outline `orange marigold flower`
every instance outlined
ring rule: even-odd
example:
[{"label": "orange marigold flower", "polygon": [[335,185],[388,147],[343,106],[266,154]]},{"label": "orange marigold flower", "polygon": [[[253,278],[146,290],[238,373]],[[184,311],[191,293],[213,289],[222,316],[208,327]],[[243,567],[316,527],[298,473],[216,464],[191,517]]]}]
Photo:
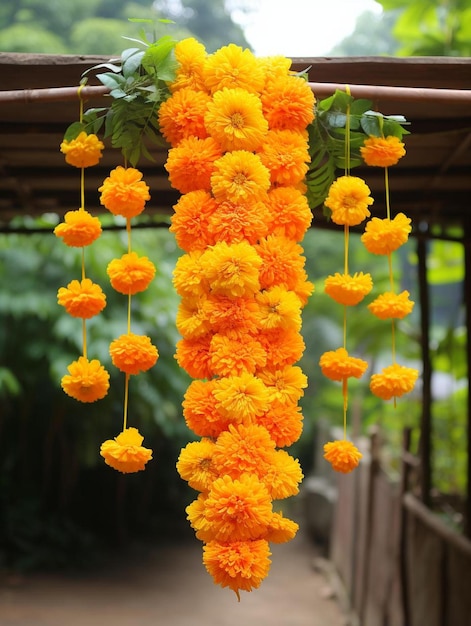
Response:
[{"label": "orange marigold flower", "polygon": [[287,365],[282,368],[274,370],[264,370],[259,373],[260,380],[266,385],[269,395],[269,399],[270,403],[277,401],[283,404],[296,403],[304,394],[303,388],[307,388],[308,384],[307,378],[299,366]]},{"label": "orange marigold flower", "polygon": [[266,199],[266,193],[270,186],[270,172],[262,163],[259,156],[244,150],[237,150],[225,154],[214,163],[214,172],[211,177],[211,188],[214,196],[219,202],[230,201],[235,203],[240,202],[253,202]]},{"label": "orange marigold flower", "polygon": [[148,336],[142,336],[131,333],[121,335],[119,338],[112,341],[110,345],[110,354],[112,359],[112,363],[119,369],[129,375],[136,375],[151,368],[156,362],[159,356],[157,349],[152,343]]},{"label": "orange marigold flower", "polygon": [[321,357],[319,362],[323,375],[334,381],[342,381],[350,377],[360,378],[364,373],[368,367],[368,363],[361,359],[349,356],[347,350],[341,347],[334,351],[326,351]]},{"label": "orange marigold flower", "polygon": [[265,350],[267,360],[266,367],[269,369],[275,369],[280,366],[287,365],[291,365],[300,360],[305,349],[304,339],[298,330],[291,328],[276,328],[272,330],[265,330],[259,333],[257,338],[262,344]]},{"label": "orange marigold flower", "polygon": [[128,219],[137,216],[144,210],[146,201],[150,200],[149,188],[146,183],[142,180],[143,174],[138,170],[131,167],[125,168],[121,166],[117,166],[103,182],[102,186],[97,190],[101,192],[100,203],[113,214],[122,216]]},{"label": "orange marigold flower", "polygon": [[184,298],[180,301],[176,317],[176,327],[182,336],[195,339],[204,335],[211,330],[206,311],[205,304],[206,300],[204,296],[195,298],[188,297]]},{"label": "orange marigold flower", "polygon": [[301,327],[301,302],[295,293],[282,286],[275,286],[256,294],[256,300],[260,308],[260,327],[263,331],[267,330],[282,329],[290,329],[299,331]]},{"label": "orange marigold flower", "polygon": [[204,335],[194,338],[184,338],[177,342],[176,347],[175,357],[179,366],[187,372],[192,378],[211,378],[213,374],[212,367],[210,361],[210,355],[209,351],[213,333],[208,333]]},{"label": "orange marigold flower", "polygon": [[82,130],[78,136],[70,141],[65,140],[61,143],[60,148],[61,152],[65,155],[65,159],[67,163],[78,168],[86,168],[92,166],[97,165],[101,158],[104,145],[95,134],[88,134]]},{"label": "orange marigold flower", "polygon": [[298,241],[302,240],[312,221],[312,213],[306,197],[299,189],[292,187],[284,187],[282,186],[271,189],[268,194],[268,207],[270,211],[270,223],[269,225],[270,233],[284,235],[288,238]]},{"label": "orange marigold flower", "polygon": [[133,295],[147,289],[154,277],[156,270],[154,264],[146,257],[140,257],[134,252],[130,252],[122,255],[121,259],[114,259],[107,265],[107,271],[112,287],[117,291],[126,295]]},{"label": "orange marigold flower", "polygon": [[406,152],[403,144],[398,137],[394,136],[380,137],[371,136],[367,139],[365,139],[364,144],[360,149],[361,155],[366,164],[370,166],[387,167],[394,165],[404,156]]},{"label": "orange marigold flower", "polygon": [[189,486],[198,491],[204,492],[209,490],[213,481],[219,476],[213,464],[213,457],[215,449],[215,443],[211,440],[204,437],[201,441],[188,443],[181,451],[176,466],[178,472],[182,479],[188,482]]},{"label": "orange marigold flower", "polygon": [[107,440],[101,445],[100,454],[104,457],[105,463],[118,471],[122,473],[134,473],[145,469],[146,463],[152,459],[152,450],[144,447],[141,445],[144,439],[136,428],[131,427],[125,429],[113,440]]},{"label": "orange marigold flower", "polygon": [[224,242],[219,242],[205,251],[201,258],[201,267],[204,277],[207,281],[213,294],[226,295],[232,297],[237,297],[253,295],[259,290],[259,271],[261,260],[253,246],[244,241],[229,245]]},{"label": "orange marigold flower", "polygon": [[175,79],[169,86],[171,91],[174,92],[185,87],[189,87],[195,90],[200,90],[204,91],[206,89],[203,75],[203,71],[207,56],[205,46],[192,37],[189,37],[177,42],[174,50],[176,59],[178,64]]},{"label": "orange marigold flower", "polygon": [[213,197],[206,191],[201,189],[196,191],[192,191],[181,196],[174,207],[175,212],[171,219],[171,225],[169,230],[174,233],[177,244],[181,249],[190,252],[194,250],[204,250],[207,246],[215,243],[215,240],[209,230],[210,218],[217,208],[217,204]]},{"label": "orange marigold flower", "polygon": [[334,300],[340,304],[349,306],[353,306],[361,302],[366,295],[369,294],[373,287],[372,279],[370,273],[355,272],[354,275],[337,273],[326,278],[324,287],[327,294]]},{"label": "orange marigold flower", "polygon": [[171,185],[180,192],[185,194],[192,191],[201,190],[205,190],[209,191],[211,188],[211,177],[216,168],[215,164],[221,156],[222,152],[220,147],[212,137],[208,137],[201,139],[194,137],[189,137],[184,139],[176,146],[169,150],[165,168],[168,172]]},{"label": "orange marigold flower", "polygon": [[266,360],[266,353],[261,343],[249,335],[245,334],[230,336],[217,333],[213,336],[211,342],[209,352],[210,366],[212,373],[218,376],[223,376],[240,375],[244,372],[255,373],[257,369],[264,367]]},{"label": "orange marigold flower", "polygon": [[234,591],[240,601],[239,590],[249,591],[258,588],[263,580],[268,575],[271,563],[269,545],[266,540],[255,540],[253,541],[237,541],[223,542],[211,541],[203,546],[203,562],[208,572],[212,576],[215,583],[223,587],[228,587]]},{"label": "orange marigold flower", "polygon": [[204,505],[205,523],[201,525],[201,530],[212,534],[214,540],[223,541],[239,541],[259,539],[266,531],[272,516],[272,502],[267,487],[256,476],[248,474],[242,474],[239,479],[233,479],[227,475],[217,478],[212,484]]},{"label": "orange marigold flower", "polygon": [[272,184],[276,184],[288,186],[295,186],[303,180],[307,172],[310,159],[307,140],[305,135],[301,133],[289,130],[270,130],[267,134],[263,143],[258,153],[263,164],[270,172],[270,177]]},{"label": "orange marigold flower", "polygon": [[245,372],[238,376],[232,376],[216,379],[213,394],[216,400],[216,406],[218,410],[229,422],[249,424],[255,422],[257,416],[262,415],[267,409],[269,398],[269,394],[268,390],[262,381],[258,378],[250,373]]},{"label": "orange marigold flower", "polygon": [[183,408],[183,413],[187,426],[197,435],[203,437],[211,437],[216,438],[223,430],[227,429],[228,424],[226,418],[222,415],[218,409],[216,399],[213,393],[216,385],[216,380],[210,380],[206,381],[198,380],[194,380],[188,387],[182,404]]},{"label": "orange marigold flower", "polygon": [[274,512],[268,530],[267,535],[264,537],[267,541],[278,544],[288,542],[294,538],[300,526],[294,521],[284,517],[281,512],[279,513]]},{"label": "orange marigold flower", "polygon": [[220,476],[227,475],[234,479],[238,478],[242,474],[251,474],[259,478],[263,482],[264,476],[273,460],[275,452],[275,444],[268,432],[262,425],[240,425],[229,425],[229,429],[220,434],[215,445],[212,458],[215,470]]},{"label": "orange marigold flower", "polygon": [[307,279],[307,273],[304,271],[299,274],[297,283],[293,288],[294,293],[296,294],[300,301],[303,308],[306,305],[310,296],[314,293],[315,289],[315,285]]},{"label": "orange marigold flower", "polygon": [[205,516],[205,503],[207,499],[207,494],[205,491],[204,493],[200,493],[198,497],[186,507],[185,511],[187,514],[187,518],[191,526],[196,532],[196,537],[202,541],[211,541],[213,537]]},{"label": "orange marigold flower", "polygon": [[382,219],[374,217],[368,221],[365,227],[365,232],[361,235],[361,240],[369,252],[373,254],[384,255],[391,253],[407,242],[411,228],[411,219],[402,213],[399,213],[391,220],[387,218]]},{"label": "orange marigold flower", "polygon": [[271,235],[266,238],[262,239],[255,249],[262,260],[262,264],[260,270],[260,285],[261,289],[267,289],[276,285],[284,286],[289,290],[294,290],[298,282],[299,276],[304,272],[305,258],[302,254],[303,250],[301,246],[294,241],[285,237],[284,235]]},{"label": "orange marigold flower", "polygon": [[275,443],[277,447],[286,447],[291,445],[297,441],[302,434],[303,417],[301,409],[297,404],[289,403],[282,403],[278,401],[270,402],[269,408],[267,412],[257,418],[257,424],[261,425],[268,431],[271,438]]},{"label": "orange marigold flower", "polygon": [[202,251],[193,251],[178,258],[173,273],[173,283],[177,293],[181,296],[193,297],[205,294],[210,290],[206,280],[203,276],[201,268],[201,263]]},{"label": "orange marigold flower", "polygon": [[291,75],[284,75],[268,82],[262,96],[263,111],[269,125],[270,129],[289,130],[301,132],[314,120],[314,106],[315,100],[314,95],[309,85],[302,77]]},{"label": "orange marigold flower", "polygon": [[248,92],[244,89],[238,88],[230,89],[224,88],[215,93],[212,100],[208,105],[205,120],[207,132],[217,141],[224,151],[243,150],[254,151],[258,149],[264,139],[268,129],[268,124],[262,113],[262,106],[260,98],[256,95]]},{"label": "orange marigold flower", "polygon": [[229,244],[239,242],[244,240],[253,245],[268,233],[269,212],[265,203],[257,201],[236,202],[225,201],[217,203],[216,208],[209,217],[208,224],[208,229],[213,241],[224,241]]},{"label": "orange marigold flower", "polygon": [[397,319],[402,319],[413,311],[414,302],[409,299],[409,291],[404,291],[400,294],[396,294],[392,292],[386,292],[380,295],[372,302],[368,305],[368,309],[377,317],[382,320],[394,318]]},{"label": "orange marigold flower", "polygon": [[82,355],[78,360],[71,363],[68,367],[69,375],[62,376],[61,385],[65,393],[73,398],[82,402],[94,402],[106,396],[109,388],[109,375],[98,359],[89,360]]},{"label": "orange marigold flower", "polygon": [[210,295],[207,302],[207,312],[210,323],[215,333],[227,333],[231,332],[245,334],[249,333],[256,334],[260,318],[260,311],[259,306],[252,296],[234,298],[222,295]]},{"label": "orange marigold flower", "polygon": [[330,463],[335,471],[343,473],[348,473],[357,467],[361,458],[363,456],[352,442],[345,440],[337,440],[335,441],[326,443],[324,446],[324,458]]},{"label": "orange marigold flower", "polygon": [[365,219],[371,215],[368,206],[373,203],[373,199],[370,195],[370,190],[362,178],[351,176],[340,176],[331,184],[325,204],[332,212],[331,218],[334,223],[341,225],[355,226],[359,224]]},{"label": "orange marigold flower", "polygon": [[92,216],[89,212],[83,209],[65,212],[64,222],[55,227],[54,233],[57,237],[62,238],[64,243],[68,246],[73,247],[81,247],[88,246],[99,237],[102,231],[100,220],[96,217]]},{"label": "orange marigold flower", "polygon": [[106,297],[100,286],[94,283],[89,278],[85,278],[80,281],[76,280],[71,281],[66,288],[62,287],[58,290],[57,297],[59,304],[65,307],[66,312],[74,317],[88,319],[100,313],[106,307]]},{"label": "orange marigold flower", "polygon": [[219,49],[208,57],[205,65],[203,69],[205,82],[208,89],[213,93],[224,88],[240,88],[252,93],[259,93],[263,88],[265,79],[261,65],[251,51],[247,49],[244,49],[232,43]]},{"label": "orange marigold flower", "polygon": [[418,377],[418,370],[396,364],[394,364],[384,368],[380,374],[375,374],[371,376],[370,384],[370,388],[373,394],[385,400],[388,400],[394,397],[399,397],[413,390],[416,381]]},{"label": "orange marigold flower", "polygon": [[274,500],[284,499],[299,493],[299,485],[303,479],[303,475],[299,461],[293,457],[284,450],[277,450],[274,454],[273,459],[263,479],[271,497]]},{"label": "orange marigold flower", "polygon": [[205,125],[204,120],[208,105],[211,101],[210,97],[206,92],[187,87],[178,90],[169,98],[160,105],[158,117],[160,130],[163,136],[170,145],[175,146],[183,139],[193,136],[202,139],[208,136]]}]

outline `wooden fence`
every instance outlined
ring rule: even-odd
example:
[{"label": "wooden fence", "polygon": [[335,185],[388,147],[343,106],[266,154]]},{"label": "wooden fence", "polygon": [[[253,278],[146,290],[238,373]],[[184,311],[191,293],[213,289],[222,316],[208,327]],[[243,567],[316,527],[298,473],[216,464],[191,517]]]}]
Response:
[{"label": "wooden fence", "polygon": [[336,575],[340,579],[348,607],[351,626],[471,626],[471,541],[452,529],[422,503],[413,492],[410,477],[415,460],[405,448],[401,478],[393,480],[381,466],[378,435],[373,435],[361,451],[365,454],[358,469],[350,474],[335,477],[337,495],[333,511],[329,549],[329,561]]}]

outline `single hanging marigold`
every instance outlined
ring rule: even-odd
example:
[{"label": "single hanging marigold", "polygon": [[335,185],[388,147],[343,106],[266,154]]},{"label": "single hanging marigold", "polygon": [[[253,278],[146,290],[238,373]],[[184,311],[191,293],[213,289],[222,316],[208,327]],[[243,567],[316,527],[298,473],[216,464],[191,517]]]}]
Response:
[{"label": "single hanging marigold", "polygon": [[103,182],[102,186],[98,190],[101,194],[100,199],[100,203],[108,209],[112,214],[122,216],[126,218],[131,218],[137,216],[144,210],[146,201],[150,200],[149,188],[142,179],[143,175],[139,170],[131,167],[125,168],[121,166],[117,166]]},{"label": "single hanging marigold", "polygon": [[326,443],[324,446],[324,458],[331,463],[333,469],[338,472],[344,473],[348,473],[357,467],[362,456],[363,456],[352,442],[345,440],[338,440]]},{"label": "single hanging marigold", "polygon": [[61,143],[60,148],[61,152],[65,154],[65,159],[67,163],[78,168],[86,168],[92,166],[97,165],[101,158],[104,145],[95,134],[88,134],[82,130],[77,137],[69,141],[65,140]]},{"label": "single hanging marigold", "polygon": [[364,144],[360,149],[361,156],[366,164],[370,166],[387,167],[395,165],[406,153],[403,142],[396,136],[379,137],[371,136],[367,139],[365,139]]},{"label": "single hanging marigold", "polygon": [[131,333],[122,335],[118,338],[112,341],[109,349],[113,364],[119,369],[129,375],[136,375],[149,369],[155,364],[158,358],[158,350],[151,342],[150,337],[138,335]]},{"label": "single hanging marigold", "polygon": [[64,217],[64,222],[56,226],[53,233],[58,237],[62,239],[65,244],[70,247],[82,247],[87,246],[94,242],[100,235],[102,231],[100,220],[96,217],[92,216],[89,212],[83,209],[67,212]]},{"label": "single hanging marigold", "polygon": [[368,367],[368,363],[361,359],[350,356],[345,348],[341,347],[334,351],[326,351],[321,357],[319,362],[323,375],[332,380],[340,382],[350,377],[360,378],[364,373]]},{"label": "single hanging marigold", "polygon": [[126,295],[134,295],[145,290],[154,278],[156,270],[154,264],[146,257],[140,257],[134,252],[124,254],[120,259],[114,259],[107,265],[107,271],[112,287],[117,291]]},{"label": "single hanging marigold", "polygon": [[372,302],[368,305],[368,309],[377,317],[382,320],[389,319],[402,319],[413,311],[414,302],[409,299],[409,291],[404,291],[400,294],[396,294],[392,292],[386,292],[380,295]]},{"label": "single hanging marigold", "polygon": [[147,462],[152,459],[152,450],[144,447],[141,445],[144,439],[136,428],[130,427],[121,432],[114,440],[107,440],[101,445],[100,454],[104,457],[106,464],[122,473],[134,473],[143,470]]},{"label": "single hanging marigold", "polygon": [[370,195],[370,190],[364,180],[358,177],[352,176],[340,176],[331,185],[326,199],[324,204],[332,211],[331,218],[334,223],[341,225],[354,226],[359,224],[371,215],[368,207],[373,203],[373,199]]},{"label": "single hanging marigold", "polygon": [[362,301],[365,296],[369,294],[373,287],[371,276],[369,273],[357,272],[352,276],[348,274],[341,274],[337,273],[332,276],[328,276],[325,281],[325,292],[334,300],[340,304],[351,306],[355,305]]},{"label": "single hanging marigold", "polygon": [[407,242],[411,229],[411,219],[402,213],[398,213],[392,220],[387,218],[382,219],[374,217],[368,221],[365,227],[365,231],[361,236],[361,240],[368,252],[379,255],[386,255],[391,253]]},{"label": "single hanging marigold", "polygon": [[73,317],[88,319],[100,313],[106,307],[106,297],[99,285],[94,283],[89,278],[85,278],[80,281],[76,280],[71,281],[66,288],[62,287],[58,290],[57,298],[60,305],[64,306],[67,313]]},{"label": "single hanging marigold", "polygon": [[68,366],[69,375],[62,376],[61,385],[65,393],[73,398],[82,402],[94,402],[106,396],[109,388],[109,374],[97,359],[89,361],[86,357],[82,356],[76,361],[75,361]]},{"label": "single hanging marigold", "polygon": [[398,364],[394,364],[384,368],[380,374],[375,374],[371,376],[370,384],[370,388],[373,394],[385,400],[389,400],[394,397],[399,397],[413,390],[416,381],[418,377],[418,371],[414,368],[409,368]]}]

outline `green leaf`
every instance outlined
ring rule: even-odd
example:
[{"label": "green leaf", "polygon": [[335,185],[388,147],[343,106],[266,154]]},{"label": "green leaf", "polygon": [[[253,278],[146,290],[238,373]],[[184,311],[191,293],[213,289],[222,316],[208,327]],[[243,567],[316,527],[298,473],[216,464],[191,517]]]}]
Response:
[{"label": "green leaf", "polygon": [[366,135],[371,136],[382,136],[382,131],[381,126],[382,118],[377,115],[364,115],[361,119],[361,126]]},{"label": "green leaf", "polygon": [[124,84],[125,80],[123,76],[119,74],[102,73],[96,76],[99,81],[111,90],[120,87]]},{"label": "green leaf", "polygon": [[64,134],[64,140],[71,141],[77,137],[81,132],[86,131],[86,125],[82,122],[75,122],[69,125]]}]

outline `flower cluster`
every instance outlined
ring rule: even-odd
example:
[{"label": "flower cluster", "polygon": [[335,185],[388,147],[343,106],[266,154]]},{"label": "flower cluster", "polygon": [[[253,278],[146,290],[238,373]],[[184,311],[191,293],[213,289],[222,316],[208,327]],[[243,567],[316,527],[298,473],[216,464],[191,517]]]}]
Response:
[{"label": "flower cluster", "polygon": [[96,401],[106,396],[109,388],[109,374],[97,359],[87,359],[86,320],[100,313],[106,307],[106,297],[100,286],[85,276],[84,249],[95,241],[100,235],[102,230],[99,219],[91,215],[84,207],[84,169],[97,164],[101,158],[104,145],[95,134],[88,134],[82,131],[77,137],[62,142],[60,148],[65,157],[67,163],[81,170],[80,188],[81,205],[78,210],[66,212],[64,220],[54,230],[54,234],[68,246],[82,248],[82,280],[73,280],[65,287],[59,288],[57,296],[58,302],[70,316],[82,318],[83,354],[68,366],[69,374],[62,377],[61,386],[66,394],[79,401],[88,403]]},{"label": "flower cluster", "polygon": [[175,50],[178,66],[176,79],[170,86],[172,94],[160,107],[159,122],[162,134],[171,145],[166,165],[171,184],[183,194],[176,205],[170,228],[183,252],[174,270],[174,285],[181,298],[176,323],[182,338],[177,344],[176,359],[193,379],[183,399],[184,420],[201,440],[190,442],[181,452],[176,466],[182,478],[200,494],[187,508],[188,520],[204,545],[203,562],[216,583],[235,591],[256,589],[268,573],[270,565],[269,542],[288,542],[297,532],[297,524],[273,510],[273,501],[297,494],[302,476],[300,463],[281,448],[291,445],[301,435],[302,417],[298,403],[308,380],[296,363],[303,353],[304,343],[300,333],[302,309],[313,290],[306,273],[301,242],[312,218],[302,184],[309,162],[306,127],[314,117],[314,95],[301,76],[290,73],[290,61],[282,57],[256,59],[250,51],[231,44],[207,55],[204,46],[191,38],[177,43]]},{"label": "flower cluster", "polygon": [[360,149],[364,162],[370,166],[383,167],[385,174],[386,207],[387,213],[386,217],[382,219],[375,217],[368,221],[361,239],[367,250],[372,254],[387,256],[391,291],[381,294],[367,306],[372,314],[382,320],[390,319],[392,326],[392,346],[393,364],[383,369],[381,373],[371,375],[370,388],[373,394],[385,400],[394,399],[412,391],[419,374],[416,369],[398,365],[395,361],[395,344],[394,321],[398,319],[402,319],[412,311],[414,304],[409,298],[409,291],[404,291],[398,295],[394,290],[394,279],[392,269],[392,253],[406,242],[411,231],[411,219],[402,213],[398,213],[392,220],[390,215],[388,167],[396,164],[405,153],[404,145],[395,135],[385,137],[369,137]]},{"label": "flower cluster", "polygon": [[146,464],[152,457],[152,451],[142,446],[143,438],[135,427],[127,428],[127,401],[130,375],[136,375],[149,369],[155,364],[158,358],[158,351],[148,336],[134,334],[131,330],[131,296],[146,290],[155,276],[155,265],[146,257],[140,257],[131,248],[131,219],[142,213],[145,208],[146,201],[150,199],[149,188],[142,179],[143,175],[140,171],[132,167],[116,166],[97,191],[101,192],[100,203],[113,214],[126,218],[128,238],[128,251],[118,259],[114,259],[108,264],[107,271],[111,285],[114,289],[128,298],[128,313],[127,326],[128,332],[113,340],[110,346],[110,354],[113,365],[125,374],[125,394],[123,430],[114,440],[107,440],[101,445],[100,453],[108,465],[123,473],[133,473],[144,469]]}]

